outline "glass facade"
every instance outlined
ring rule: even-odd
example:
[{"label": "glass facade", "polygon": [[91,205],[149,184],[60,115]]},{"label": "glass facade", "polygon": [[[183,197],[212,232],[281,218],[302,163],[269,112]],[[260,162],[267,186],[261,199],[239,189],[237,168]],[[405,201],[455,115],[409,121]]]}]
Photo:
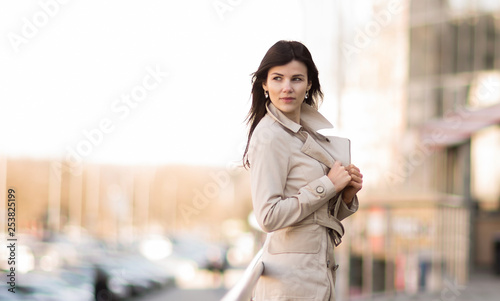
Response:
[{"label": "glass facade", "polygon": [[[460,223],[449,226],[448,218],[453,210],[441,211],[439,218],[444,239],[440,251],[445,275],[463,280],[467,279],[469,264],[477,266],[493,260],[492,255],[484,250],[491,248],[492,236],[471,234],[485,227],[481,208],[495,208],[492,204],[496,202],[496,211],[499,206],[500,192],[494,189],[500,179],[495,157],[491,153],[498,153],[500,149],[496,143],[480,141],[485,130],[494,138],[500,135],[499,118],[495,117],[500,110],[500,1],[474,0],[415,0],[410,2],[409,41],[408,98],[407,106],[408,112],[407,127],[408,131],[440,131],[446,139],[433,150],[428,161],[419,174],[428,178],[432,184],[425,188],[441,194],[459,196],[464,210],[460,212]],[[500,229],[500,222],[493,225],[487,224],[487,230]],[[448,234],[448,229],[461,229],[453,235]],[[478,178],[495,179],[486,184]],[[420,180],[414,177],[408,180],[414,184]],[[489,259],[478,257],[478,254],[487,254]],[[433,263],[433,271],[440,266]]]},{"label": "glass facade", "polygon": [[468,96],[471,83],[478,73],[490,70],[500,69],[500,8],[496,10],[497,6],[487,4],[488,1],[411,1],[410,16],[409,99],[408,107],[410,114],[408,120],[409,127],[417,126],[430,119],[444,117],[446,113],[468,105]]},{"label": "glass facade", "polygon": [[[396,61],[385,60],[385,55],[396,49],[407,54],[404,61],[406,74],[404,90],[399,99],[403,105],[402,137],[395,144],[399,153],[391,159],[397,167],[391,186],[377,189],[378,195],[367,193],[359,212],[347,221],[349,253],[339,246],[340,258],[349,256],[349,293],[351,297],[367,296],[379,293],[411,294],[424,291],[440,291],[449,279],[461,284],[466,284],[473,267],[492,263],[491,244],[492,234],[500,228],[500,220],[477,215],[476,205],[488,199],[500,201],[500,189],[496,189],[500,180],[500,166],[496,157],[500,150],[498,142],[500,117],[500,1],[430,0],[405,1],[408,15],[403,17],[404,25],[390,27],[379,37],[380,43],[359,56],[390,68]],[[401,34],[407,38],[407,44],[399,48],[388,37],[395,37]],[[389,86],[396,91],[395,79],[388,79]],[[386,106],[387,112],[398,114],[399,110]],[[369,85],[362,81],[358,81],[359,90]],[[366,67],[359,73],[370,74],[370,68]],[[374,90],[379,91],[385,86],[378,84]],[[384,77],[380,76],[377,83],[383,82]],[[395,136],[396,131],[386,130]],[[399,154],[404,160],[397,160]],[[488,128],[488,133],[480,133]],[[378,174],[383,173],[379,167]]]}]

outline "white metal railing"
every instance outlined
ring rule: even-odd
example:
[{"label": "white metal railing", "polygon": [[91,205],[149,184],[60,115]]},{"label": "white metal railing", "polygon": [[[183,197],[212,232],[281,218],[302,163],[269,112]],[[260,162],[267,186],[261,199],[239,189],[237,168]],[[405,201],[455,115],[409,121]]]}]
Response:
[{"label": "white metal railing", "polygon": [[253,290],[258,280],[264,271],[264,264],[261,260],[262,248],[254,257],[249,265],[246,269],[242,277],[235,285],[232,289],[225,294],[221,301],[247,301],[251,300]]}]

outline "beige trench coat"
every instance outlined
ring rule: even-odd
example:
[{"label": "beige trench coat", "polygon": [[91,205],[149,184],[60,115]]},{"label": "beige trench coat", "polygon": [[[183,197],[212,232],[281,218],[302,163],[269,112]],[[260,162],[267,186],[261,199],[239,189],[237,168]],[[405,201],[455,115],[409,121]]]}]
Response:
[{"label": "beige trench coat", "polygon": [[349,206],[344,203],[331,181],[326,175],[335,160],[340,160],[346,167],[350,162],[349,140],[337,137],[326,137],[318,133],[317,130],[333,127],[318,111],[304,103],[301,108],[301,125],[290,120],[270,102],[266,113],[255,129],[250,142],[248,156],[251,174],[251,189],[254,211],[258,222],[264,231],[268,232],[263,248],[264,275],[259,279],[255,292],[255,300],[335,300],[334,289],[335,277],[337,266],[333,254],[334,247],[339,243],[344,230],[340,221],[358,210],[358,200],[356,196]]}]

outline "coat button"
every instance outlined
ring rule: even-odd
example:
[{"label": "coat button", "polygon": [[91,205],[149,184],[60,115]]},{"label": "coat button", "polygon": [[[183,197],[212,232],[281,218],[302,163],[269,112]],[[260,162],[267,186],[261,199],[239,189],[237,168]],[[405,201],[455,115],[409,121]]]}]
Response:
[{"label": "coat button", "polygon": [[320,186],[319,185],[316,189],[316,191],[317,193],[322,194],[324,191],[324,187]]}]

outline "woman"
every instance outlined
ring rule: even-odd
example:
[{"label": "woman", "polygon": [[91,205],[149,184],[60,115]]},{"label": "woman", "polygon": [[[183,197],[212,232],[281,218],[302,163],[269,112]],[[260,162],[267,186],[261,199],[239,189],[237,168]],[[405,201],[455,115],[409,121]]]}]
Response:
[{"label": "woman", "polygon": [[307,48],[303,44],[293,41],[279,41],[269,49],[252,79],[252,104],[248,117],[250,127],[246,149],[243,158],[245,165],[251,170],[251,188],[254,210],[258,223],[268,234],[263,249],[264,273],[256,286],[255,300],[335,300],[334,289],[336,265],[332,250],[340,243],[344,230],[340,221],[355,212],[358,207],[357,193],[362,187],[362,175],[357,167],[349,164],[350,157],[348,140],[337,137],[325,137],[316,131],[333,126],[317,111],[318,102],[323,99],[318,76],[318,71]]}]

